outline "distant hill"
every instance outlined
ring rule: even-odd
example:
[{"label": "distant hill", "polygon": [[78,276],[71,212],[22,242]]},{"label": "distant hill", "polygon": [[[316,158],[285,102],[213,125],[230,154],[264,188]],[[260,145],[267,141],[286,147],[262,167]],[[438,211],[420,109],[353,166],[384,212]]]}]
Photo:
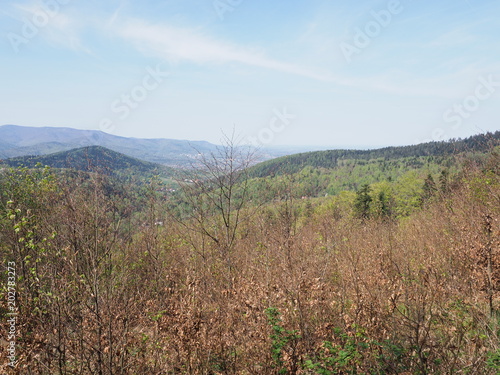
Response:
[{"label": "distant hill", "polygon": [[307,167],[333,169],[337,168],[344,160],[353,160],[366,161],[378,159],[391,160],[406,158],[437,157],[445,157],[464,152],[484,152],[492,146],[500,144],[500,130],[494,133],[490,133],[477,135],[461,140],[456,140],[437,142],[432,142],[416,145],[396,147],[389,147],[371,150],[333,150],[309,152],[280,157],[257,164],[250,169],[250,176],[255,177],[263,177],[275,175],[296,173]]},{"label": "distant hill", "polygon": [[97,171],[109,174],[114,174],[118,172],[147,174],[155,172],[159,172],[172,175],[175,171],[171,168],[157,164],[136,159],[100,146],[89,146],[85,147],[41,156],[26,156],[7,159],[2,161],[5,165],[12,167],[24,166],[30,168],[35,167],[38,163],[55,168],[69,168],[84,171]]},{"label": "distant hill", "polygon": [[68,128],[42,127],[28,127],[12,125],[2,125],[0,129],[0,158],[4,159],[29,155],[42,155],[89,146],[101,146],[126,155],[151,162],[172,166],[186,166],[199,153],[207,153],[214,150],[216,146],[208,142],[165,139],[145,139],[121,137],[94,130],[83,130]]}]

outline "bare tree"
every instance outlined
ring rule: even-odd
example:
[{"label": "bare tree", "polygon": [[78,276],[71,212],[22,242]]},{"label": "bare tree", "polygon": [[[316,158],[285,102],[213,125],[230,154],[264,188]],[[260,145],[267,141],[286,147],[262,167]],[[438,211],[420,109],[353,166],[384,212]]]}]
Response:
[{"label": "bare tree", "polygon": [[187,204],[187,209],[181,223],[183,227],[187,229],[191,244],[195,250],[205,257],[207,243],[211,243],[218,251],[221,260],[225,263],[230,275],[233,270],[232,254],[240,224],[252,214],[246,207],[249,200],[248,182],[249,178],[247,169],[252,163],[254,159],[254,153],[250,148],[238,145],[233,132],[231,136],[224,135],[221,146],[209,154],[199,154],[199,159],[193,165],[188,177],[179,181]]}]

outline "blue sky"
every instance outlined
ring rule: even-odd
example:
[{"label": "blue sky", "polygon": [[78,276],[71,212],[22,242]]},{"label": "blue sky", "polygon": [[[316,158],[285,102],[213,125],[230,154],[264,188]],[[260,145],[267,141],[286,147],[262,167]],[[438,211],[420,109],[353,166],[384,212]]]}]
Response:
[{"label": "blue sky", "polygon": [[223,132],[229,133],[234,129],[242,141],[262,145],[307,145],[341,147],[371,147],[412,144],[424,141],[464,137],[480,132],[500,130],[500,1],[475,0],[431,1],[403,0],[376,1],[294,0],[146,0],[142,1],[96,0],[4,0],[0,6],[0,123],[33,126],[60,126],[100,130],[122,136],[219,141]]}]

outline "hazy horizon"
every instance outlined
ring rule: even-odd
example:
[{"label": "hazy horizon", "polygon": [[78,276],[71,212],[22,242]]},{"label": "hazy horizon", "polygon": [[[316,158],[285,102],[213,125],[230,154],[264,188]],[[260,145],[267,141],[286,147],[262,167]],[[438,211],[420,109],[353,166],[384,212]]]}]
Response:
[{"label": "hazy horizon", "polygon": [[[283,144],[271,144],[256,146],[265,150],[273,151],[286,151],[286,154],[290,154],[294,152],[302,152],[317,151],[341,149],[348,150],[372,150],[390,147],[401,147],[415,145],[413,144],[396,144],[374,145],[362,145],[358,144],[348,145],[322,145],[300,144],[293,145]],[[214,145],[220,146],[225,142],[221,138],[221,142],[211,142],[201,139],[177,139],[165,137],[154,137],[150,138],[136,137],[126,137],[124,138],[141,139],[163,139],[175,141],[190,142],[208,142]],[[69,127],[36,126],[9,124],[0,124],[0,128],[4,126],[10,126],[32,128],[68,129],[75,130],[87,130],[91,131],[94,129],[81,129]],[[235,135],[234,139],[238,145],[245,146],[249,144],[242,144],[245,139],[240,136]],[[125,137],[120,135],[110,133],[100,130],[94,130],[106,134],[121,137]],[[442,141],[447,142],[451,141],[454,139],[465,139],[463,138],[451,138],[442,140]],[[485,134],[488,132],[474,134],[476,135]],[[431,142],[440,142],[432,140]]]}]

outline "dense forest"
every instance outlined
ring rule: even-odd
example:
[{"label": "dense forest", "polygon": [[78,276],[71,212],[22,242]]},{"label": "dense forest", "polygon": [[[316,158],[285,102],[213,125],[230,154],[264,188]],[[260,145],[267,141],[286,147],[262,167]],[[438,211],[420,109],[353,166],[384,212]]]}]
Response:
[{"label": "dense forest", "polygon": [[273,159],[259,164],[251,169],[250,173],[252,177],[264,177],[272,175],[296,173],[308,166],[318,168],[333,169],[341,166],[344,160],[354,160],[361,161],[380,160],[385,161],[399,159],[405,159],[411,161],[421,162],[423,160],[433,160],[435,156],[439,162],[444,158],[462,153],[475,151],[482,152],[489,149],[492,145],[497,144],[500,139],[500,131],[496,132],[476,135],[468,138],[448,141],[432,142],[409,146],[393,147],[389,147],[371,150],[337,150],[319,151],[297,154]]},{"label": "dense forest", "polygon": [[215,153],[200,158],[198,169],[178,178],[175,189],[169,188],[160,176],[139,182],[89,170],[57,170],[40,166],[5,168],[0,174],[0,255],[4,266],[1,291],[0,321],[2,332],[14,333],[14,346],[2,333],[2,350],[0,372],[8,374],[491,374],[500,372],[500,159],[497,133],[484,138],[373,151],[330,151],[288,157],[285,170],[269,172],[272,162],[251,167],[253,158],[229,141]]}]

